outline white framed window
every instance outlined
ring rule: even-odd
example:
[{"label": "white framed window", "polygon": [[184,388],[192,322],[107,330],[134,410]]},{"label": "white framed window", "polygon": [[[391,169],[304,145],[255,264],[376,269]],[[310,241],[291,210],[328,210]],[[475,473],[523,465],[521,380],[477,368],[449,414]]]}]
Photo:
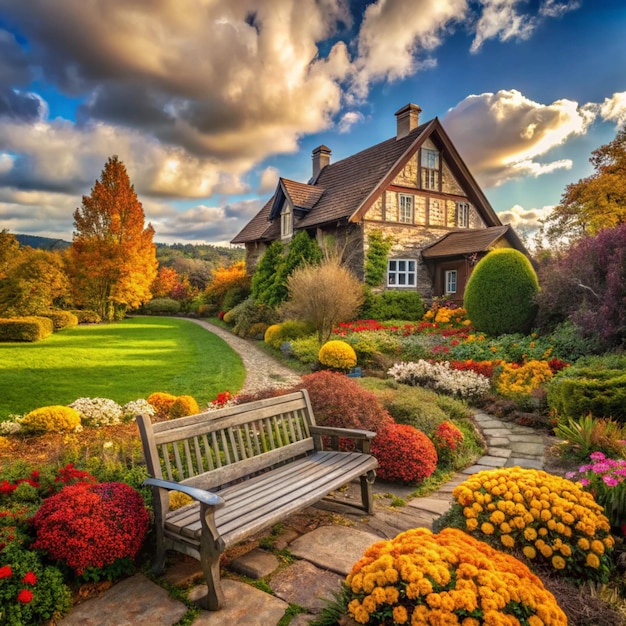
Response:
[{"label": "white framed window", "polygon": [[421,153],[421,185],[423,189],[439,190],[439,152],[435,150],[422,148]]},{"label": "white framed window", "polygon": [[442,204],[442,201],[434,199],[430,199],[429,204],[429,223],[433,225],[444,225],[444,212]]},{"label": "white framed window", "polygon": [[414,198],[412,195],[400,194],[399,197],[399,212],[398,221],[402,223],[414,223]]},{"label": "white framed window", "polygon": [[286,201],[283,206],[281,213],[281,238],[290,238],[293,233],[293,214],[290,206],[288,202]]},{"label": "white framed window", "polygon": [[457,202],[456,207],[456,223],[457,227],[464,228],[469,228],[469,204],[466,202]]},{"label": "white framed window", "polygon": [[416,287],[416,260],[412,259],[392,259],[388,261],[387,285],[391,287]]},{"label": "white framed window", "polygon": [[457,270],[446,270],[445,273],[445,294],[455,294],[457,291]]}]

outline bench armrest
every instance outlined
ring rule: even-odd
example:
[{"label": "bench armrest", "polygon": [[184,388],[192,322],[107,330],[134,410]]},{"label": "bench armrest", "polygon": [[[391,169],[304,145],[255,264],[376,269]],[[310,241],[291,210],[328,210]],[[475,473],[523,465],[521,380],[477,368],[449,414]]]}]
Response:
[{"label": "bench armrest", "polygon": [[311,434],[320,435],[335,436],[353,439],[370,440],[376,435],[377,432],[360,429],[354,429],[335,427],[328,427],[316,425],[310,427]]},{"label": "bench armrest", "polygon": [[330,437],[330,445],[333,450],[339,450],[339,442],[340,438],[351,439],[355,442],[356,449],[364,453],[369,454],[370,450],[370,442],[376,436],[376,432],[360,429],[355,429],[335,427],[329,427],[314,425],[310,425],[310,432],[313,437],[316,450],[323,450],[323,444],[322,437]]},{"label": "bench armrest", "polygon": [[149,486],[153,486],[169,490],[174,490],[179,491],[188,495],[194,499],[208,506],[219,508],[225,504],[224,500],[218,495],[212,492],[166,480],[153,478],[148,478],[143,481],[143,485]]}]

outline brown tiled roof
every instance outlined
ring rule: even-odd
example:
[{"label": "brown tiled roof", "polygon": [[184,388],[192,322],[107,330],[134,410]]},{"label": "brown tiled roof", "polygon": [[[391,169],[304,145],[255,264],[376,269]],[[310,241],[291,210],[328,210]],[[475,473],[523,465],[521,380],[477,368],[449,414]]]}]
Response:
[{"label": "brown tiled roof", "polygon": [[264,234],[270,225],[269,218],[271,210],[273,204],[274,196],[272,196],[259,212],[238,234],[230,243],[237,244],[261,240],[265,239]]},{"label": "brown tiled roof", "polygon": [[282,178],[280,180],[294,207],[309,210],[316,204],[324,192],[322,187],[302,183]]},{"label": "brown tiled roof", "polygon": [[425,260],[488,251],[498,240],[507,235],[510,230],[510,225],[471,230],[455,231],[448,233],[440,239],[423,250],[422,255]]}]

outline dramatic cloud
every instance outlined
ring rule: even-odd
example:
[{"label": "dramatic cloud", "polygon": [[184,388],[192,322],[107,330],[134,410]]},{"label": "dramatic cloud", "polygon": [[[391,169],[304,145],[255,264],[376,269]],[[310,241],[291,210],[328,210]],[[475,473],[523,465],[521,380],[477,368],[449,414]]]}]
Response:
[{"label": "dramatic cloud", "polygon": [[258,193],[262,195],[272,193],[275,191],[278,181],[280,174],[278,170],[274,167],[268,167],[263,170],[261,175]]},{"label": "dramatic cloud", "polygon": [[500,219],[504,224],[511,224],[514,229],[526,235],[529,235],[536,232],[540,224],[540,220],[545,219],[551,212],[554,206],[545,206],[540,209],[535,208],[529,209],[525,209],[519,205],[515,205],[509,210],[497,213]]},{"label": "dramatic cloud", "polygon": [[469,96],[448,112],[441,121],[480,184],[486,187],[498,186],[508,180],[525,176],[538,176],[563,168],[570,168],[572,164],[570,160],[558,160],[545,163],[538,159],[573,136],[585,133],[596,114],[588,107],[579,107],[577,103],[569,100],[559,100],[547,105],[534,102],[515,90],[503,90],[496,93],[487,93]]},{"label": "dramatic cloud", "polygon": [[626,92],[622,92],[620,93],[614,93],[611,98],[605,98],[604,102],[599,107],[600,114],[603,119],[615,122],[618,127],[623,126],[626,122]]}]

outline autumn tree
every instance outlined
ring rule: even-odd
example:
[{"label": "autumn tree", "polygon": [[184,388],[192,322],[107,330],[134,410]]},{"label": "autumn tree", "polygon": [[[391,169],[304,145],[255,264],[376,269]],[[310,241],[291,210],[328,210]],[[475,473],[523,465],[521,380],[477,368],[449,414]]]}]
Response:
[{"label": "autumn tree", "polygon": [[71,292],[69,280],[65,270],[65,263],[61,253],[57,252],[34,249],[27,247],[14,248],[15,252],[11,263],[7,265],[5,276],[0,282],[0,315],[13,316],[35,315],[53,308],[60,308],[66,303],[70,296]]},{"label": "autumn tree", "polygon": [[20,247],[19,243],[13,234],[10,233],[7,229],[3,229],[0,233],[0,280],[4,279],[10,266],[17,256]]},{"label": "autumn tree", "polygon": [[154,280],[151,287],[151,292],[153,297],[156,298],[171,297],[171,295],[180,282],[180,277],[178,273],[174,268],[161,266],[158,270],[157,275]]},{"label": "autumn tree", "polygon": [[74,212],[75,231],[70,251],[73,271],[73,286],[76,302],[93,309],[104,319],[121,319],[128,308],[136,308],[151,298],[150,288],[157,274],[157,262],[153,240],[154,230],[150,224],[144,228],[145,215],[123,163],[115,156],[109,158],[102,172],[100,179],[96,181],[90,196],[83,196],[81,207]]},{"label": "autumn tree", "polygon": [[595,235],[605,228],[612,228],[626,223],[626,126],[617,133],[614,140],[593,151],[590,160],[595,170],[594,174],[567,186],[562,196],[560,204],[556,206],[543,222],[543,231],[547,239],[553,242],[562,239],[577,240],[584,236]]},{"label": "autumn tree", "polygon": [[[216,269],[212,270],[212,279],[209,283],[205,291],[205,297],[207,304],[211,304],[218,309],[227,309],[241,302],[249,295],[250,289],[250,278],[247,273],[246,268],[245,261],[239,261],[227,267],[220,266]],[[228,301],[227,307],[223,304]]]}]

